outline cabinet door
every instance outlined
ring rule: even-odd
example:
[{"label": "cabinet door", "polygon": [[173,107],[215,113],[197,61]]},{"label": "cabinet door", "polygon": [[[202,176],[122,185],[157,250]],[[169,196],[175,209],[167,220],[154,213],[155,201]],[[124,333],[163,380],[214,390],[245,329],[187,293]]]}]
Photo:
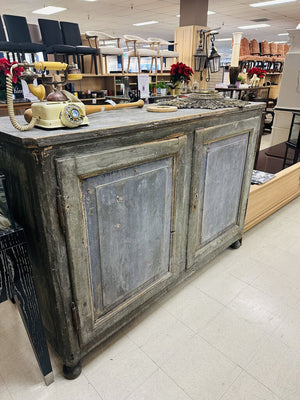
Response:
[{"label": "cabinet door", "polygon": [[58,178],[63,202],[73,295],[79,311],[81,330],[80,338],[82,344],[86,344],[96,336],[123,324],[127,315],[134,313],[145,302],[168,286],[185,266],[183,262],[186,244],[179,233],[184,219],[181,209],[183,201],[183,186],[186,170],[185,155],[186,137],[182,136],[174,139],[159,141],[70,158],[56,159]]},{"label": "cabinet door", "polygon": [[193,158],[193,166],[189,223],[188,248],[188,268],[198,263],[206,263],[222,250],[237,240],[241,238],[247,201],[251,178],[256,136],[259,128],[260,118],[256,117],[247,120],[203,129],[195,130],[195,142]]}]

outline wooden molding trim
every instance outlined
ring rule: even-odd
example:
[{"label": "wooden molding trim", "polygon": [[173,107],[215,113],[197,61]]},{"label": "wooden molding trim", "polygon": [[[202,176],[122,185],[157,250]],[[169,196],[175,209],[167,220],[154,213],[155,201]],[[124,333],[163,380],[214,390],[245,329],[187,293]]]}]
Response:
[{"label": "wooden molding trim", "polygon": [[249,196],[247,209],[244,228],[244,232],[245,232],[285,205],[300,195],[300,161],[292,166],[285,169],[276,174],[276,177],[261,185],[255,185],[251,186]]}]

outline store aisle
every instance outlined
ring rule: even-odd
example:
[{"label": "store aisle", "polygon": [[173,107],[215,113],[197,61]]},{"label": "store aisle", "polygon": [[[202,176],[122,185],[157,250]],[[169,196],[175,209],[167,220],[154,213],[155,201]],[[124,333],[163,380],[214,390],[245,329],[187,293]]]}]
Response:
[{"label": "store aisle", "polygon": [[103,349],[97,350],[83,360],[83,371],[80,377],[72,382],[62,378],[60,360],[51,352],[55,381],[50,387],[45,386],[34,357],[22,323],[14,305],[9,302],[0,304],[0,400],[155,400],[255,400],[295,400],[300,398],[300,237],[300,197],[245,234],[242,247],[237,250],[228,249],[215,260],[167,296],[117,336]]}]

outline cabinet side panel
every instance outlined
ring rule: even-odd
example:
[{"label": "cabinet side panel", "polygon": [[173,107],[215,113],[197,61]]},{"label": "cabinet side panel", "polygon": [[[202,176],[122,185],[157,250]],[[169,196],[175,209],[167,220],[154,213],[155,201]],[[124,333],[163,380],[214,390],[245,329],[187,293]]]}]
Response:
[{"label": "cabinet side panel", "polygon": [[205,181],[203,193],[203,215],[199,232],[201,232],[199,238],[198,247],[202,246],[216,238],[219,235],[232,227],[238,223],[238,219],[241,191],[248,145],[249,133],[244,134],[209,143],[205,145]]},{"label": "cabinet side panel", "polygon": [[115,171],[82,180],[82,187],[86,219],[91,282],[93,294],[94,314],[96,319],[144,286],[151,283],[160,278],[169,271],[170,227],[172,204],[172,190],[173,161],[172,157]]}]

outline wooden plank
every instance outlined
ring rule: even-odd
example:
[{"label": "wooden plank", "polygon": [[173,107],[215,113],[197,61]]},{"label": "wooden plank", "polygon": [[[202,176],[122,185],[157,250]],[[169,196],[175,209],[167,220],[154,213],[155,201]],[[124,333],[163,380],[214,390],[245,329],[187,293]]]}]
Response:
[{"label": "wooden plank", "polygon": [[276,174],[276,177],[261,185],[255,185],[251,187],[249,197],[244,229],[245,232],[291,201],[292,200],[300,195],[300,162],[290,167],[283,170]]},{"label": "wooden plank", "polygon": [[[179,54],[179,62],[182,62],[189,66],[194,70],[194,55],[199,44],[199,30],[203,29],[207,30],[210,28],[202,26],[193,25],[191,26],[182,26],[175,29],[175,41],[177,50]],[[201,89],[205,89],[207,85],[206,80],[207,69],[203,73],[203,79],[204,80],[200,81],[200,73],[194,71],[194,75],[192,77],[191,81],[199,81]]]}]

